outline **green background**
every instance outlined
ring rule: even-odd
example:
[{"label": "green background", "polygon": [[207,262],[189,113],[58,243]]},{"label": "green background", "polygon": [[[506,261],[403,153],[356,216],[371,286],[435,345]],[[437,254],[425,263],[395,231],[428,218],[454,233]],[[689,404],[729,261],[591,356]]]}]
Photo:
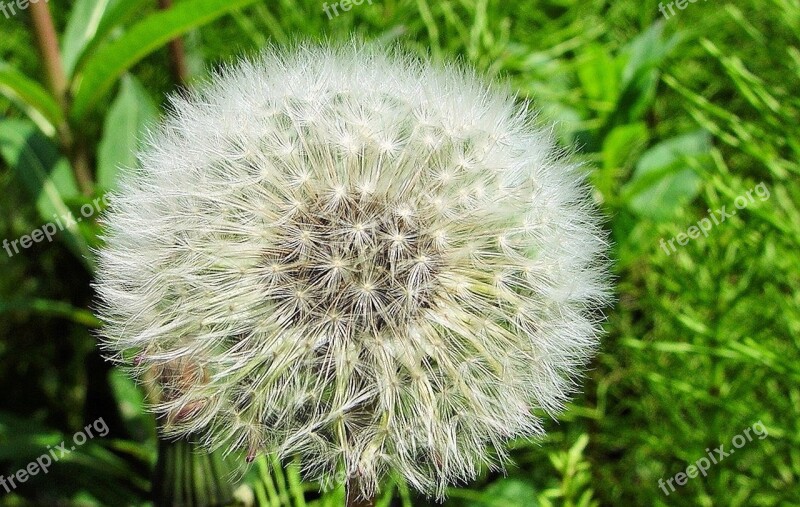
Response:
[{"label": "green background", "polygon": [[[94,197],[80,194],[63,147],[48,125],[65,116],[76,142],[87,152],[99,194],[114,187],[118,165],[129,163],[141,128],[163,112],[168,94],[177,90],[165,42],[172,34],[183,34],[191,83],[220,65],[257,52],[268,43],[285,44],[297,39],[346,39],[352,34],[402,46],[441,61],[457,59],[512,87],[521,99],[530,99],[562,143],[583,160],[612,236],[617,303],[610,308],[601,350],[586,375],[583,390],[540,442],[515,442],[507,475],[485,472],[477,482],[451,489],[446,506],[618,505],[800,505],[800,135],[800,2],[793,0],[697,1],[665,19],[654,0],[371,0],[329,19],[318,0],[228,1],[178,0],[173,16],[156,13],[156,1],[126,0],[49,1],[71,79],[72,106],[65,114],[50,97],[27,10],[0,22],[0,239],[12,241],[44,225],[56,210],[69,208],[75,213]],[[10,257],[0,249],[0,473],[8,476],[100,416],[112,431],[91,441],[8,495],[0,488],[0,505],[138,505],[146,502],[155,450],[153,418],[144,411],[138,387],[100,358],[93,335],[91,262],[80,256],[97,244],[101,227],[92,216],[74,230]],[[314,484],[300,483],[294,466],[283,470],[262,457],[246,477],[238,497],[264,505],[342,505],[341,489],[320,497]],[[666,497],[658,486],[721,444],[729,451],[733,438],[760,421],[767,432]],[[770,197],[754,199],[707,234],[667,252],[660,246],[725,206],[729,213],[737,200],[762,182]],[[386,484],[379,505],[427,505],[400,484]]]}]

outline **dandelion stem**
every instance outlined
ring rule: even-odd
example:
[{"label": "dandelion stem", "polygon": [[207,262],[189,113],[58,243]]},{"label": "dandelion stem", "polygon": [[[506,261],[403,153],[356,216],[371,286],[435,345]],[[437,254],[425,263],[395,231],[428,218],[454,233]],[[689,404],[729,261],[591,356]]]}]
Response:
[{"label": "dandelion stem", "polygon": [[375,507],[375,498],[364,498],[360,493],[360,489],[358,480],[352,478],[348,480],[346,487],[346,507]]},{"label": "dandelion stem", "polygon": [[209,453],[195,444],[185,439],[173,441],[160,437],[158,443],[158,460],[154,471],[152,491],[152,500],[156,506],[169,506],[176,505],[198,507],[229,505],[233,498],[233,488],[225,476],[225,467],[218,453]]}]

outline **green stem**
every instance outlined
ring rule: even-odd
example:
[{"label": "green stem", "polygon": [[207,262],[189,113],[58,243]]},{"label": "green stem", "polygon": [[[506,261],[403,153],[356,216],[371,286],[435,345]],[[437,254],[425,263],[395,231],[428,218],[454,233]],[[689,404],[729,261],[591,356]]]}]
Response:
[{"label": "green stem", "polygon": [[233,485],[227,480],[226,473],[227,469],[218,453],[209,453],[196,444],[184,439],[173,441],[158,439],[158,457],[152,483],[152,499],[156,507],[208,507],[230,505],[233,500]]}]

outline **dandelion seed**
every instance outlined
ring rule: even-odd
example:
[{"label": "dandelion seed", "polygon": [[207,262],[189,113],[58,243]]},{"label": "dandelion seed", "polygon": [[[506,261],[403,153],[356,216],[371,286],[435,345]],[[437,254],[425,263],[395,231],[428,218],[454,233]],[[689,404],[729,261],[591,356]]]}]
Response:
[{"label": "dandelion seed", "polygon": [[173,98],[171,112],[139,156],[140,167],[128,174],[106,217],[108,228],[97,281],[105,347],[137,372],[156,371],[155,380],[168,395],[157,407],[169,435],[201,434],[210,447],[244,452],[249,463],[260,453],[275,453],[282,458],[300,456],[306,477],[332,485],[338,480],[356,481],[361,494],[371,497],[389,472],[401,475],[416,489],[442,498],[449,484],[474,478],[482,466],[502,467],[505,441],[544,433],[537,409],[554,415],[573,393],[580,370],[595,350],[601,317],[598,309],[609,300],[605,235],[578,170],[509,95],[456,68],[439,68],[397,54],[352,44],[335,48],[310,46],[273,51],[225,70],[188,96]]}]

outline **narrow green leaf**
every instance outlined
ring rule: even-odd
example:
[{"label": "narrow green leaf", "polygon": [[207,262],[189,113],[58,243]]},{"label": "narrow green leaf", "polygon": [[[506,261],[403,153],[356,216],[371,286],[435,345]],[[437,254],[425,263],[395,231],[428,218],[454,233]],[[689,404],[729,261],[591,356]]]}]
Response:
[{"label": "narrow green leaf", "polygon": [[23,418],[10,412],[0,411],[0,460],[6,462],[11,461],[23,463],[33,460],[42,453],[42,449],[46,450],[46,446],[56,446],[64,437],[58,432],[45,427],[32,418],[27,417]]},{"label": "narrow green leaf", "polygon": [[197,0],[178,4],[169,10],[153,14],[135,25],[122,37],[99,50],[87,60],[82,79],[78,81],[74,96],[72,115],[76,121],[80,121],[123,73],[149,54],[163,46],[173,39],[192,29],[207,23],[231,11],[253,3],[257,0]]},{"label": "narrow green leaf", "polygon": [[392,480],[383,490],[378,499],[375,503],[375,507],[390,507],[391,503],[394,498],[395,488],[395,484]]},{"label": "narrow green leaf", "polygon": [[116,366],[109,372],[108,381],[119,409],[120,414],[128,432],[137,441],[155,442],[156,430],[155,418],[146,409],[146,400],[142,388],[128,375]]},{"label": "narrow green leaf", "polygon": [[69,164],[60,154],[55,145],[29,121],[9,119],[0,121],[0,154],[14,171],[18,178],[36,200],[36,206],[43,220],[50,224],[55,225],[58,230],[56,234],[64,233],[65,240],[74,253],[90,268],[92,259],[88,244],[81,234],[77,223],[72,220],[73,215],[65,201],[69,199],[77,198],[80,194]]},{"label": "narrow green leaf", "polygon": [[33,299],[18,299],[6,301],[0,301],[0,313],[14,311],[27,312],[46,316],[61,317],[82,325],[93,328],[99,327],[102,323],[90,312],[81,308],[77,308],[66,302],[35,298]]},{"label": "narrow green leaf", "polygon": [[61,47],[64,70],[67,76],[72,76],[76,64],[85,47],[96,34],[101,21],[108,9],[121,0],[76,0],[70,14],[64,34]]},{"label": "narrow green leaf", "polygon": [[0,61],[0,93],[19,106],[36,124],[44,133],[50,136],[55,135],[56,127],[63,122],[63,115],[55,99],[39,84],[13,68],[5,62]]},{"label": "narrow green leaf", "polygon": [[270,462],[265,455],[257,457],[256,463],[259,473],[259,477],[262,484],[264,484],[269,495],[270,501],[269,505],[280,505],[281,501],[272,477]]},{"label": "narrow green leaf", "polygon": [[155,122],[158,115],[158,110],[147,92],[137,79],[129,75],[125,75],[122,79],[120,90],[110,109],[105,121],[103,137],[99,145],[98,154],[97,182],[99,187],[105,191],[116,189],[117,173],[120,168],[133,167],[136,163],[135,155],[138,147],[138,143],[146,126]]},{"label": "narrow green leaf", "polygon": [[141,18],[143,12],[149,5],[152,9],[155,3],[151,0],[126,0],[124,1],[113,1],[104,12],[95,33],[84,45],[73,67],[70,77],[74,81],[81,72],[86,62],[94,53],[96,49],[113,36],[119,37],[124,33],[121,27],[137,17]]},{"label": "narrow green leaf", "polygon": [[302,481],[300,473],[301,465],[299,459],[296,458],[286,469],[287,478],[290,491],[294,500],[294,507],[307,507],[307,505],[302,486]]}]

